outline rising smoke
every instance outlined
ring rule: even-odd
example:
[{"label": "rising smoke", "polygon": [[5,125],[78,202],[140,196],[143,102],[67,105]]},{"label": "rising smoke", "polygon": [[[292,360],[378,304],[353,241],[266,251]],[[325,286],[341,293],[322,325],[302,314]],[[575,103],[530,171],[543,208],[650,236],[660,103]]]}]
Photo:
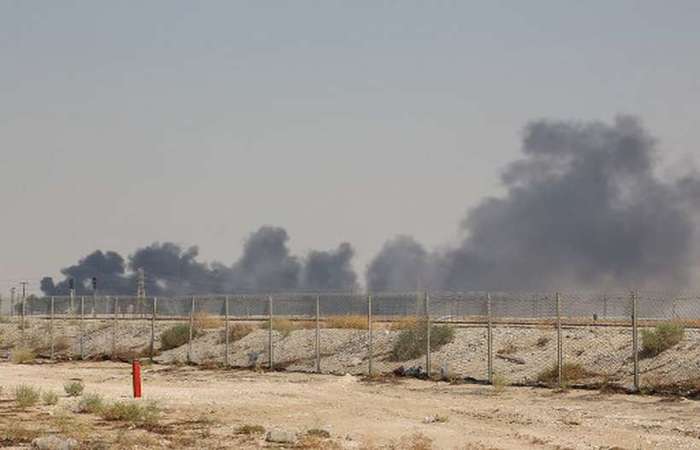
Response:
[{"label": "rising smoke", "polygon": [[[655,142],[633,117],[618,117],[613,124],[552,121],[534,121],[525,128],[522,150],[525,157],[508,165],[501,178],[507,194],[484,200],[469,212],[461,225],[462,243],[449,249],[429,252],[411,237],[399,236],[387,241],[366,269],[366,287],[372,291],[429,289],[547,289],[559,287],[686,287],[697,260],[695,243],[698,227],[696,211],[700,209],[700,177],[693,174],[676,179],[660,179]],[[352,268],[353,248],[345,242],[332,251],[311,251],[305,259],[291,255],[287,245],[289,237],[285,229],[265,226],[248,236],[242,257],[232,265],[197,262],[197,247],[184,249],[173,243],[155,244],[136,251],[129,259],[129,268],[117,253],[96,251],[62,272],[65,277],[75,277],[79,289],[84,289],[91,276],[98,276],[104,293],[134,293],[136,282],[133,272],[142,267],[147,274],[147,291],[153,295],[295,290],[349,290],[357,287],[357,278]],[[47,294],[66,294],[67,279],[55,285],[51,279],[44,278],[41,289]]]},{"label": "rising smoke", "polygon": [[[689,175],[678,180],[662,180],[658,178],[655,142],[633,117],[618,117],[613,124],[538,121],[526,126],[523,145],[524,158],[509,165],[501,178],[507,192],[503,197],[486,199],[468,213],[461,226],[465,237],[458,247],[433,254],[422,275],[434,289],[533,289],[558,287],[645,286],[686,286],[697,256],[693,244],[698,231],[695,213],[700,205],[700,178]],[[403,254],[389,242],[371,264],[367,276],[368,281],[388,279],[387,272],[405,263]],[[399,289],[414,289],[414,267],[402,270],[407,277],[390,276],[402,280]]]}]

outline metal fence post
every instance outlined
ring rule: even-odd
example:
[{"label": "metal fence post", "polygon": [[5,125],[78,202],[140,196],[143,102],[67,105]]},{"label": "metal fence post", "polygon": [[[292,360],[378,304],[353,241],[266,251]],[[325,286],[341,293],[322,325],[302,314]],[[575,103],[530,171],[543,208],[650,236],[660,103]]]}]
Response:
[{"label": "metal fence post", "polygon": [[225,346],[224,365],[227,369],[229,366],[229,357],[230,341],[229,308],[229,298],[227,295],[224,300],[225,302]]},{"label": "metal fence post", "polygon": [[50,340],[50,360],[54,361],[54,352],[55,348],[54,339],[54,320],[55,304],[55,300],[53,296],[50,299],[50,320],[49,324]]},{"label": "metal fence post", "polygon": [[638,313],[637,308],[637,292],[633,290],[631,294],[632,304],[632,327],[633,349],[633,359],[634,381],[634,389],[638,392],[640,388],[639,363],[638,338],[638,332],[637,317]]},{"label": "metal fence post", "polygon": [[491,297],[490,293],[487,293],[487,375],[489,384],[493,384],[493,346],[492,323],[492,308]]},{"label": "metal fence post", "polygon": [[556,311],[557,317],[556,321],[557,331],[557,376],[558,384],[560,389],[564,387],[563,372],[563,350],[562,335],[561,312],[561,296],[557,291],[556,296]]},{"label": "metal fence post", "polygon": [[372,295],[368,295],[367,299],[368,309],[367,308],[368,319],[368,375],[372,377],[373,371],[373,341],[372,308]]},{"label": "metal fence post", "polygon": [[155,325],[157,310],[157,299],[155,296],[153,299],[152,311],[151,322],[151,332],[149,350],[149,356],[151,361],[153,361],[154,354],[155,348],[154,350],[155,342]]},{"label": "metal fence post", "polygon": [[188,337],[187,356],[186,356],[188,365],[192,363],[192,344],[193,336],[194,320],[195,302],[195,298],[196,297],[192,296],[191,301],[191,307],[189,321],[189,333]]},{"label": "metal fence post", "polygon": [[431,372],[431,323],[429,309],[429,296],[427,290],[424,294],[424,303],[426,327],[426,371],[428,378],[430,378]]},{"label": "metal fence post", "polygon": [[115,296],[113,299],[113,319],[112,334],[111,357],[113,361],[116,357],[116,348],[117,332],[118,310],[118,297]]},{"label": "metal fence post", "polygon": [[80,350],[80,356],[81,360],[85,360],[84,337],[85,332],[84,319],[84,307],[85,305],[84,296],[81,296],[80,303],[80,340],[79,344]]},{"label": "metal fence post", "polygon": [[315,369],[317,373],[321,373],[320,358],[320,295],[316,295],[316,304],[315,311],[316,321],[315,344]]},{"label": "metal fence post", "polygon": [[272,297],[270,294],[268,297],[269,320],[268,327],[268,366],[269,370],[272,370],[274,366],[273,349],[273,302]]}]

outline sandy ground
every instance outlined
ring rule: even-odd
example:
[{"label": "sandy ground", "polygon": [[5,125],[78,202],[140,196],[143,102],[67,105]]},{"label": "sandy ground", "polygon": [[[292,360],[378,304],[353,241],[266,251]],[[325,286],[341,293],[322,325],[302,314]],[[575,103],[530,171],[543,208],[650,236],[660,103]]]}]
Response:
[{"label": "sandy ground", "polygon": [[[150,366],[144,370],[145,400],[156,400],[165,409],[159,429],[141,430],[114,422],[106,422],[94,415],[73,413],[77,399],[64,397],[62,386],[69,379],[81,379],[86,385],[85,393],[98,392],[111,401],[128,399],[131,392],[130,366],[122,363],[104,362],[67,363],[28,365],[0,364],[0,386],[4,387],[0,404],[0,437],[4,445],[26,448],[28,442],[10,441],[7,437],[16,436],[18,427],[32,431],[31,436],[60,432],[78,437],[84,448],[261,448],[277,445],[266,443],[263,437],[236,435],[236,429],[245,424],[295,431],[301,434],[310,429],[324,429],[330,432],[331,439],[307,442],[300,448],[513,449],[665,449],[700,448],[700,402],[675,398],[649,397],[576,390],[561,392],[538,388],[506,387],[501,391],[492,387],[405,379],[389,382],[368,382],[354,376],[315,375],[299,373],[267,373],[242,370],[205,370],[194,367]],[[34,406],[26,411],[17,410],[12,399],[13,388],[22,383],[62,393],[58,406]],[[440,416],[442,421],[426,423],[427,416]]]}]

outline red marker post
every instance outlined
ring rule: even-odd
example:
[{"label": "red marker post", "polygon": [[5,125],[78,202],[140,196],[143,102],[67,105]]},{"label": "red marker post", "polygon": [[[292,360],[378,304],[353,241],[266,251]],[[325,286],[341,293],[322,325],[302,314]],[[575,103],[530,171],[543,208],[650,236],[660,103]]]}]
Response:
[{"label": "red marker post", "polygon": [[132,368],[133,390],[133,394],[134,398],[141,398],[142,393],[141,370],[140,360],[132,360]]}]

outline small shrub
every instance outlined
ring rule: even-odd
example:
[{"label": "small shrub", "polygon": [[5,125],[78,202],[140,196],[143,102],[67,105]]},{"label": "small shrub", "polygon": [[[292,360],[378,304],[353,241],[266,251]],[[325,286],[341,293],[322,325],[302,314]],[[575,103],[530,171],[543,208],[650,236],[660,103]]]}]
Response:
[{"label": "small shrub", "polygon": [[265,428],[260,425],[251,425],[247,424],[241,426],[236,430],[236,434],[245,435],[256,435],[265,433]]},{"label": "small shrub", "polygon": [[143,405],[137,402],[116,402],[110,405],[104,406],[100,411],[103,418],[109,421],[118,421],[127,422],[132,424],[149,425],[156,425],[159,419],[161,411],[159,407],[153,402]]},{"label": "small shrub", "polygon": [[81,381],[72,381],[64,384],[64,389],[67,395],[71,397],[77,397],[83,394],[84,386]]},{"label": "small shrub", "polygon": [[[391,355],[391,359],[395,361],[404,361],[417,358],[425,354],[427,341],[427,328],[425,320],[417,321],[414,327],[401,330],[397,339],[394,344]],[[454,328],[444,325],[431,325],[431,332],[430,345],[431,351],[435,351],[454,340]]]},{"label": "small shrub", "polygon": [[499,394],[505,391],[506,386],[508,385],[507,379],[503,376],[499,374],[494,374],[492,378],[492,385],[494,389],[495,393]]},{"label": "small shrub", "polygon": [[251,325],[247,324],[241,324],[235,323],[237,324],[231,324],[229,330],[229,342],[235,342],[243,338],[254,331],[255,331],[255,327]]},{"label": "small shrub", "polygon": [[[596,375],[586,370],[578,363],[565,363],[562,369],[562,380],[565,384],[571,381],[573,381]],[[550,385],[555,385],[558,381],[558,365],[555,365],[544,370],[538,374],[537,381]]]},{"label": "small shrub", "polygon": [[15,364],[26,364],[30,363],[34,361],[36,357],[35,353],[31,349],[24,347],[16,347],[12,352],[11,357],[11,361]]},{"label": "small shrub", "polygon": [[[178,324],[169,328],[162,333],[160,337],[161,345],[161,350],[168,350],[179,347],[185,344],[189,341],[189,336],[190,332],[188,324]],[[195,327],[192,334],[193,338],[201,334],[197,328]]]},{"label": "small shrub", "polygon": [[683,339],[684,333],[684,329],[682,325],[673,323],[664,323],[656,326],[653,330],[642,330],[642,348],[641,355],[645,357],[654,357],[676,345]]},{"label": "small shrub", "polygon": [[71,346],[71,341],[69,337],[67,336],[62,335],[57,337],[54,342],[54,351],[57,352],[64,352],[68,350]]},{"label": "small shrub", "polygon": [[394,446],[390,446],[390,448],[395,448],[403,450],[433,450],[432,439],[421,433],[414,433],[413,435],[407,436],[400,439]]},{"label": "small shrub", "polygon": [[351,329],[366,330],[368,327],[368,321],[366,316],[362,315],[340,315],[336,316],[331,316],[325,319],[324,322],[325,328],[340,329]]},{"label": "small shrub", "polygon": [[98,394],[91,393],[83,396],[78,404],[77,409],[77,413],[89,414],[93,414],[101,412],[104,405],[102,396]]},{"label": "small shrub", "polygon": [[220,328],[224,326],[224,321],[219,317],[211,315],[205,312],[198,312],[194,314],[193,322],[195,329],[200,330],[211,329],[215,329]]},{"label": "small shrub", "polygon": [[57,394],[53,391],[44,391],[42,395],[42,399],[44,404],[47,405],[55,405],[57,404],[59,399]]},{"label": "small shrub", "polygon": [[40,398],[40,391],[32,386],[26,385],[18,385],[15,390],[15,400],[18,407],[23,409],[26,408],[31,407],[37,404]]}]

